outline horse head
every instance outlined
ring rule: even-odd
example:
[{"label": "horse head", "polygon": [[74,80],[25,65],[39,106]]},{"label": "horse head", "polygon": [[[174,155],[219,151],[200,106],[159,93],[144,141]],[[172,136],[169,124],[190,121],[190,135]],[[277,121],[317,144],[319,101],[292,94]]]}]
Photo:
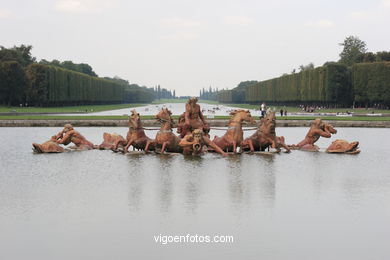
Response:
[{"label": "horse head", "polygon": [[250,123],[252,124],[256,124],[255,120],[252,117],[249,110],[235,110],[230,113],[231,117],[231,122],[241,122],[245,121]]},{"label": "horse head", "polygon": [[136,129],[141,127],[141,120],[140,115],[134,108],[132,111],[131,109],[131,114],[129,118],[129,126],[132,128]]},{"label": "horse head", "polygon": [[275,113],[271,111],[267,113],[265,117],[261,119],[260,124],[260,130],[265,133],[275,133],[276,122],[276,118]]},{"label": "horse head", "polygon": [[171,117],[172,114],[170,110],[166,108],[164,108],[159,111],[159,112],[155,117],[160,123],[164,123],[169,122],[171,126],[172,128],[173,126],[173,121]]}]

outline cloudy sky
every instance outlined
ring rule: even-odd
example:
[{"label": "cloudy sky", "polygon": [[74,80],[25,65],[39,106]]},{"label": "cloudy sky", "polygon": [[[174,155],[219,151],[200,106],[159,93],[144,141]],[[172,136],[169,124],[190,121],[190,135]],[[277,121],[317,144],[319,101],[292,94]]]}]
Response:
[{"label": "cloudy sky", "polygon": [[149,86],[161,85],[166,88],[175,89],[178,95],[197,95],[202,87],[234,88],[241,80],[263,80],[289,73],[300,65],[312,62],[318,67],[327,61],[337,61],[342,48],[338,44],[350,35],[357,36],[366,42],[369,51],[390,51],[390,0],[296,0],[292,1],[272,0],[145,0],[139,1],[109,0],[0,0],[0,45],[7,47],[23,44],[33,45],[33,55],[40,59],[72,60],[77,63],[89,63],[99,76],[119,76],[133,83]]}]

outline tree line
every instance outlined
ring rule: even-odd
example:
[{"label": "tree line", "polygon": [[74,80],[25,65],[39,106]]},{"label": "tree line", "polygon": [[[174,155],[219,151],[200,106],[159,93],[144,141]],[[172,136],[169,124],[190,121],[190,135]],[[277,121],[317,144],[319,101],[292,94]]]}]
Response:
[{"label": "tree line", "polygon": [[357,37],[353,36],[349,36],[340,45],[344,47],[340,55],[340,60],[336,62],[326,62],[323,66],[315,68],[313,63],[299,66],[300,72],[296,73],[295,69],[289,74],[285,74],[280,77],[259,82],[253,82],[249,81],[244,87],[240,84],[234,89],[221,91],[214,96],[215,100],[227,103],[256,103],[265,102],[277,104],[314,104],[331,106],[348,107],[354,104],[356,106],[390,106],[390,52],[383,51],[375,53],[367,52],[366,44]]},{"label": "tree line", "polygon": [[95,104],[128,103],[149,103],[155,99],[166,98],[175,98],[175,91],[168,90],[159,86],[149,88],[135,84],[130,84],[128,81],[116,76],[112,78],[109,77],[99,78],[90,65],[84,63],[78,64],[71,61],[65,61],[61,62],[57,60],[50,61],[44,60],[37,62],[35,57],[31,55],[32,46],[28,45],[22,45],[9,48],[0,47],[0,104],[5,105],[53,106],[72,105]]}]

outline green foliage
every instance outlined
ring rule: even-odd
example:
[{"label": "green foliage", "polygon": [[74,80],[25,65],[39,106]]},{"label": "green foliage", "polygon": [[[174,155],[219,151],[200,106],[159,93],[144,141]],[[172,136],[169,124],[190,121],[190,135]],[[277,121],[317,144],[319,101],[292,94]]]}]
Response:
[{"label": "green foliage", "polygon": [[336,63],[332,63],[328,62],[326,66],[320,67],[313,69],[305,69],[298,73],[290,74],[286,74],[280,77],[260,82],[243,87],[238,87],[232,90],[222,92],[218,94],[218,101],[222,102],[245,103],[243,102],[256,103],[262,102],[281,103],[308,103],[312,102],[319,103],[327,103],[350,104],[352,101],[351,88],[348,71],[346,66]]},{"label": "green foliage", "polygon": [[0,103],[8,105],[19,105],[20,103],[24,103],[26,91],[28,83],[25,73],[23,69],[19,63],[15,61],[5,61],[0,63]]},{"label": "green foliage", "polygon": [[353,99],[353,89],[350,81],[348,68],[342,64],[336,63],[329,63],[326,67],[326,87],[327,87],[325,91],[326,95],[326,102],[336,102],[340,105],[346,106],[350,105]]},{"label": "green foliage", "polygon": [[69,70],[78,72],[82,73],[95,77],[99,76],[95,73],[90,65],[84,63],[76,64],[71,61],[65,61],[61,62],[57,60],[49,61],[42,59],[39,63],[39,64],[46,65],[50,65],[62,68]]},{"label": "green foliage", "polygon": [[[299,70],[302,71],[314,69],[314,63],[310,62],[312,63],[310,63],[306,65],[301,65],[299,66]],[[296,71],[292,72],[295,73],[295,72]]]},{"label": "green foliage", "polygon": [[222,90],[217,93],[217,101],[218,101],[222,103],[229,103],[233,102],[232,92],[233,94],[232,90]]},{"label": "green foliage", "polygon": [[379,62],[375,63],[361,63],[353,65],[351,69],[351,75],[352,83],[354,87],[355,99],[356,102],[364,104],[370,104],[379,103],[390,104],[390,62]]},{"label": "green foliage", "polygon": [[350,66],[355,63],[358,62],[359,57],[366,52],[366,43],[355,36],[350,36],[345,39],[343,43],[340,43],[341,46],[343,46],[343,50],[340,54],[340,58],[339,62],[347,66]]},{"label": "green foliage", "polygon": [[377,52],[376,55],[376,60],[377,62],[386,61],[390,61],[390,52],[383,51],[381,52]]},{"label": "green foliage", "polygon": [[5,61],[13,61],[17,62],[23,67],[24,67],[36,61],[35,60],[35,59],[31,54],[32,45],[20,45],[19,47],[17,46],[8,49],[1,46],[0,47],[0,62]]},{"label": "green foliage", "polygon": [[29,103],[40,106],[57,105],[69,105],[113,103],[150,102],[154,99],[153,91],[146,88],[142,88],[137,85],[129,85],[121,82],[94,77],[89,76],[85,74],[67,70],[58,67],[39,64],[32,64],[27,67],[26,72],[28,78],[30,82],[28,93],[28,97]]}]

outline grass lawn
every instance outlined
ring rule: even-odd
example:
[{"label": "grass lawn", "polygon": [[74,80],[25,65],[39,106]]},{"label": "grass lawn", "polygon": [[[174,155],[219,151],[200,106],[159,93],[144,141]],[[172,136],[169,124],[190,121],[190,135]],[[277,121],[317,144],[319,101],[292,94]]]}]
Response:
[{"label": "grass lawn", "polygon": [[112,110],[125,108],[134,107],[144,106],[144,104],[140,104],[122,104],[100,105],[91,105],[75,106],[53,107],[8,107],[0,106],[0,112],[14,112],[14,111],[22,113],[51,113],[56,112],[60,113],[83,112],[87,111],[90,112],[98,112]]}]

